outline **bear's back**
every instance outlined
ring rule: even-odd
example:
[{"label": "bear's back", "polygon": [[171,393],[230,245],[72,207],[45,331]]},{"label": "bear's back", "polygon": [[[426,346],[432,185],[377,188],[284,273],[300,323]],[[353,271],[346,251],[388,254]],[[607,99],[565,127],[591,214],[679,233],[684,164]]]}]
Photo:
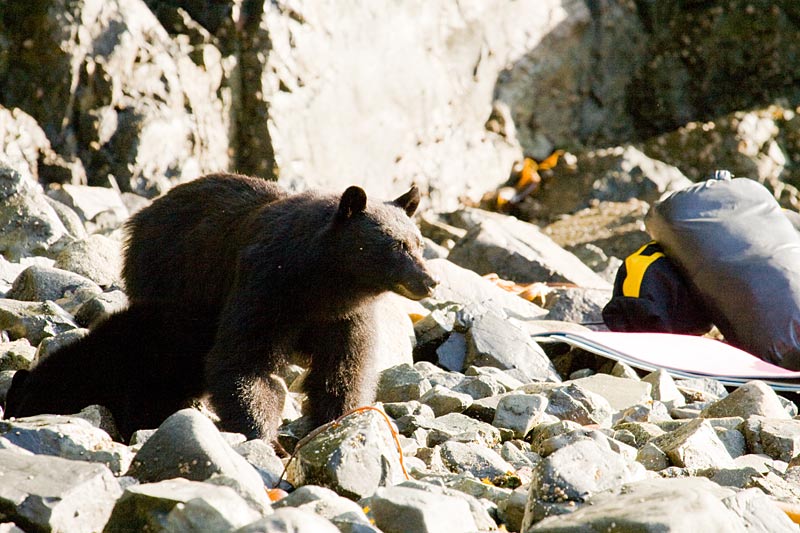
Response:
[{"label": "bear's back", "polygon": [[123,274],[128,296],[133,303],[156,302],[198,307],[204,311],[219,309],[231,283],[237,256],[242,244],[241,226],[253,212],[264,206],[289,196],[278,184],[261,179],[233,174],[212,174],[176,187],[130,219],[126,226],[128,233]]}]

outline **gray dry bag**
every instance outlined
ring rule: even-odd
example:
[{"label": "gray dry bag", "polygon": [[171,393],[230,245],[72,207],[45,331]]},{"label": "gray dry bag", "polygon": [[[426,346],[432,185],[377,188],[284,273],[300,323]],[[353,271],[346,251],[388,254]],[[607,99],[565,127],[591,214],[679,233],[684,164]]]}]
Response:
[{"label": "gray dry bag", "polygon": [[744,178],[731,179],[728,172],[717,172],[714,178],[675,192],[653,206],[644,220],[648,231],[675,263],[703,301],[713,322],[729,343],[772,363],[789,369],[800,370],[800,236],[769,191],[756,181]]}]

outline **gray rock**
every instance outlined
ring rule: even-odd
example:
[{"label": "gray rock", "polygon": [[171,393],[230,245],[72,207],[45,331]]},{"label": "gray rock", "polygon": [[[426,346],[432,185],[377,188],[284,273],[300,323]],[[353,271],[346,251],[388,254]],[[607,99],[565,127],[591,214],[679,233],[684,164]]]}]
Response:
[{"label": "gray rock", "polygon": [[747,447],[750,453],[765,454],[772,458],[788,462],[800,454],[800,420],[769,419],[758,416],[752,416],[743,425],[744,433],[747,440]]},{"label": "gray rock", "polygon": [[741,517],[745,523],[747,530],[762,533],[784,532],[797,531],[797,526],[789,517],[776,506],[774,501],[761,491],[755,488],[751,488],[737,493],[722,500],[727,507]]},{"label": "gray rock", "polygon": [[85,328],[78,328],[53,335],[55,336],[43,338],[35,352],[34,363],[47,358],[56,351],[86,336],[90,331]]},{"label": "gray rock", "polygon": [[623,362],[615,362],[610,372],[610,375],[617,377],[637,381],[641,380],[638,374],[630,365]]},{"label": "gray rock", "polygon": [[452,371],[460,371],[466,366],[467,346],[466,336],[459,332],[453,332],[448,336],[447,340],[440,345],[436,350],[437,362],[443,367]]},{"label": "gray rock", "polygon": [[178,478],[152,483],[134,485],[127,488],[117,502],[103,532],[110,533],[136,531],[160,531],[183,532],[206,531],[231,531],[259,519],[261,515],[250,507],[245,500],[231,488]]},{"label": "gray rock", "polygon": [[97,222],[100,214],[110,215],[115,220],[121,222],[128,218],[129,213],[119,193],[115,189],[106,187],[96,187],[81,185],[65,184],[58,188],[48,191],[48,196],[71,208],[81,219],[84,223],[91,221]]},{"label": "gray rock", "polygon": [[670,412],[662,402],[658,401],[652,401],[647,403],[635,405],[618,412],[614,415],[615,424],[630,422],[650,422],[671,421]]},{"label": "gray rock", "polygon": [[112,314],[124,310],[128,305],[128,299],[124,292],[120,290],[113,290],[96,296],[83,303],[75,313],[75,319],[77,323],[84,327],[88,327],[101,321],[107,318]]},{"label": "gray rock", "polygon": [[779,399],[783,405],[784,408],[790,417],[794,418],[800,415],[800,409],[796,402],[800,400],[800,393],[795,392],[791,397],[787,398],[788,397],[779,396]]},{"label": "gray rock", "polygon": [[79,160],[72,159],[68,161],[53,150],[47,136],[34,118],[17,107],[8,109],[0,105],[0,164],[16,169],[22,174],[37,182],[47,182],[63,180],[69,181],[85,179],[85,172]]},{"label": "gray rock", "polygon": [[[427,238],[448,248],[451,247],[454,242],[463,237],[466,233],[465,229],[452,225],[447,222],[447,216],[433,211],[426,211],[420,214],[418,222],[420,227],[421,233]],[[451,245],[448,247],[447,242]]]},{"label": "gray rock", "polygon": [[456,243],[448,256],[449,261],[483,275],[496,272],[501,278],[523,283],[544,282],[566,282],[589,288],[610,289],[609,284],[592,271],[573,255],[557,245],[535,226],[512,218],[502,219],[487,218],[479,224],[470,229],[464,237]]},{"label": "gray rock", "polygon": [[33,345],[38,345],[43,339],[79,327],[74,321],[73,317],[56,304],[50,301],[44,302],[24,302],[6,299],[0,299],[0,330],[7,331],[12,339],[26,338]]},{"label": "gray rock", "polygon": [[454,391],[467,394],[474,400],[476,400],[493,397],[506,392],[507,389],[493,377],[487,374],[476,376],[469,376],[462,379],[460,383],[453,388]]},{"label": "gray rock", "polygon": [[550,439],[582,429],[582,426],[576,422],[568,420],[558,420],[558,421],[547,423],[543,423],[535,427],[531,435],[531,447],[534,452],[541,454],[541,447],[544,442]]},{"label": "gray rock", "polygon": [[428,379],[432,386],[440,385],[452,389],[464,380],[464,374],[456,371],[447,371],[433,364],[426,361],[419,361],[414,364],[414,368],[420,372]]},{"label": "gray rock", "polygon": [[488,478],[492,482],[497,479],[504,479],[515,471],[514,467],[500,456],[497,452],[474,443],[465,443],[453,441],[447,441],[440,445],[440,452],[444,465],[452,472],[458,474],[468,472],[478,479]]},{"label": "gray rock", "polygon": [[664,451],[653,443],[651,442],[647,442],[638,449],[636,460],[645,467],[648,471],[661,471],[666,469],[671,466],[670,459]]},{"label": "gray rock", "polygon": [[730,455],[734,459],[747,453],[747,446],[746,439],[743,433],[737,429],[725,429],[715,428],[717,432],[717,435]]},{"label": "gray rock", "polygon": [[0,371],[26,369],[30,367],[36,354],[36,348],[30,345],[27,339],[22,338],[15,341],[0,343]]},{"label": "gray rock", "polygon": [[547,295],[543,306],[548,312],[547,319],[583,324],[603,323],[602,310],[611,298],[612,290],[608,288],[599,288],[566,287],[555,289]]},{"label": "gray rock", "polygon": [[708,421],[701,419],[694,419],[674,431],[655,438],[652,443],[665,452],[674,466],[694,469],[721,468],[730,467],[734,461]]},{"label": "gray rock", "polygon": [[281,500],[273,504],[273,509],[279,509],[289,507],[311,512],[328,520],[344,533],[379,533],[378,529],[371,525],[361,506],[353,501],[338,495],[333,491],[323,487],[312,485],[306,485],[297,489]]},{"label": "gray rock", "polygon": [[[735,496],[732,490],[723,488],[703,478],[684,478],[680,479],[654,479],[628,484],[620,494],[599,495],[590,499],[591,505],[583,506],[572,514],[549,518],[532,525],[527,512],[522,532],[554,532],[583,530],[604,531],[611,527],[626,531],[707,531],[722,532],[769,531],[756,527],[761,523],[779,526],[775,531],[792,531],[773,504],[767,504],[764,513],[771,515],[769,520],[765,521],[762,514],[742,509],[746,506],[729,499]],[[745,502],[752,496],[745,496]],[[685,512],[675,512],[680,509]]]},{"label": "gray rock", "polygon": [[698,403],[688,404],[682,407],[676,407],[669,410],[670,416],[675,420],[689,420],[701,417],[701,412],[709,405],[706,403],[696,402]]},{"label": "gray rock", "polygon": [[177,477],[181,477],[195,481],[204,481],[216,475],[223,476],[236,480],[238,493],[246,499],[250,505],[260,512],[267,508],[268,504],[261,477],[247,461],[232,449],[209,419],[194,409],[184,409],[172,415],[163,422],[156,432],[151,435],[138,451],[127,474],[144,483],[161,481]]},{"label": "gray rock", "polygon": [[489,376],[493,378],[508,391],[513,391],[523,386],[523,382],[512,376],[507,372],[498,368],[490,366],[468,366],[464,372],[464,375],[469,376]]},{"label": "gray rock", "polygon": [[423,258],[427,260],[430,259],[435,259],[446,258],[449,253],[449,249],[436,243],[436,242],[431,239],[427,237],[423,237],[424,244],[423,251]]},{"label": "gray rock", "polygon": [[6,519],[12,520],[27,531],[99,532],[109,518],[115,501],[122,492],[118,482],[107,467],[101,464],[95,464],[42,455],[26,455],[7,450],[0,450],[0,471],[3,481],[0,485],[0,506]]},{"label": "gray rock", "polygon": [[512,429],[516,438],[523,439],[533,428],[539,422],[547,407],[548,401],[546,397],[542,395],[516,394],[509,394],[502,397],[499,401],[495,413],[492,425],[499,428]]},{"label": "gray rock", "polygon": [[505,394],[499,394],[475,400],[465,412],[466,415],[472,418],[488,423],[492,423],[494,419],[499,402]]},{"label": "gray rock", "polygon": [[77,298],[80,303],[103,292],[102,289],[92,281],[80,275],[62,269],[40,266],[31,266],[23,271],[17,278],[11,288],[6,294],[7,298],[25,301],[31,301],[58,300],[66,297]]},{"label": "gray rock", "polygon": [[419,420],[419,426],[429,431],[427,446],[433,446],[452,439],[461,442],[473,442],[490,447],[500,442],[500,431],[491,425],[457,413],[452,413],[430,420]]},{"label": "gray rock", "polygon": [[270,515],[245,526],[235,530],[233,533],[275,533],[279,532],[304,533],[339,533],[339,529],[329,521],[308,511],[288,507],[279,509]]},{"label": "gray rock", "polygon": [[532,450],[529,443],[518,440],[503,442],[500,452],[502,458],[510,463],[517,469],[534,466],[541,460],[541,456]]},{"label": "gray rock", "polygon": [[528,495],[528,491],[526,487],[520,487],[512,492],[510,496],[502,501],[498,505],[498,518],[502,524],[505,524],[508,531],[521,531]]},{"label": "gray rock", "polygon": [[581,427],[572,431],[562,433],[541,441],[537,442],[536,450],[543,458],[561,449],[583,440],[590,440],[603,449],[616,453],[628,460],[633,461],[636,457],[636,449],[631,446],[614,439],[602,432],[597,430],[585,427]]},{"label": "gray rock", "polygon": [[662,402],[670,409],[684,406],[686,403],[684,396],[678,389],[672,377],[664,370],[661,369],[645,376],[642,381],[652,385],[651,395],[653,399]]},{"label": "gray rock", "polygon": [[360,501],[361,506],[370,508],[367,515],[374,520],[376,526],[385,533],[435,533],[443,531],[464,533],[477,531],[478,527],[473,516],[468,502],[461,498],[404,486],[394,486],[379,489],[371,496]]},{"label": "gray rock", "polygon": [[56,267],[79,274],[93,281],[102,287],[108,287],[119,283],[122,260],[121,244],[113,239],[99,234],[91,235],[85,240],[72,242],[65,246],[56,258]]},{"label": "gray rock", "polygon": [[750,466],[739,466],[735,467],[721,469],[716,471],[710,478],[713,482],[721,486],[742,489],[750,485],[753,478],[762,475],[759,471]]},{"label": "gray rock", "polygon": [[284,465],[270,444],[260,439],[254,439],[233,446],[234,450],[247,460],[256,470],[260,475],[266,488],[275,488],[284,469]]},{"label": "gray rock", "polygon": [[58,249],[72,238],[68,233],[55,211],[46,200],[41,188],[36,182],[5,166],[0,163],[0,215],[0,252],[9,260],[16,261],[25,256],[34,255],[54,255]]},{"label": "gray rock", "polygon": [[466,336],[467,344],[467,364],[478,366],[490,366],[505,370],[511,375],[524,382],[539,381],[561,381],[551,361],[538,344],[533,341],[527,333],[496,314],[490,312],[475,318]]},{"label": "gray rock", "polygon": [[460,306],[453,305],[439,309],[434,309],[414,324],[414,330],[417,343],[423,345],[430,343],[440,343],[452,333],[456,322],[456,314]]},{"label": "gray rock", "polygon": [[548,401],[546,412],[560,419],[573,421],[582,424],[592,424],[609,425],[611,421],[612,409],[607,400],[598,394],[589,391],[578,384],[573,383],[553,390],[547,395]]},{"label": "gray rock", "polygon": [[716,417],[730,417],[737,416],[745,419],[753,415],[762,416],[768,418],[788,419],[789,415],[784,408],[777,395],[769,386],[760,381],[751,381],[738,388],[726,397],[711,404],[702,411],[700,416],[707,418]]},{"label": "gray rock", "polygon": [[410,364],[406,363],[384,370],[381,374],[378,383],[376,395],[376,400],[383,402],[401,402],[413,400],[419,400],[421,396],[431,389],[430,382],[418,371]]},{"label": "gray rock", "polygon": [[644,479],[646,470],[638,463],[627,460],[617,453],[603,447],[591,440],[580,440],[558,450],[546,457],[534,468],[528,500],[540,500],[557,503],[569,501],[582,502],[592,495],[606,490],[618,488],[627,483]]},{"label": "gray rock", "polygon": [[132,216],[152,203],[152,200],[149,199],[137,194],[129,192],[121,192],[121,198],[131,217]]},{"label": "gray rock", "polygon": [[429,269],[440,281],[433,298],[427,301],[430,305],[439,302],[449,302],[459,304],[463,307],[471,309],[490,309],[502,316],[513,317],[522,320],[534,320],[543,318],[547,313],[544,309],[499,287],[472,271],[458,266],[448,260],[438,259],[427,262]]},{"label": "gray rock", "polygon": [[646,442],[665,433],[666,432],[655,424],[644,422],[622,422],[615,425],[615,429],[630,432],[634,438],[634,442],[632,445],[638,448],[642,447]]},{"label": "gray rock", "polygon": [[711,402],[716,401],[727,396],[728,392],[724,385],[717,380],[709,378],[694,378],[690,379],[682,379],[676,380],[676,385],[688,402]]},{"label": "gray rock", "polygon": [[[476,479],[473,475],[468,473],[468,474],[442,476],[441,480],[447,488],[451,488],[468,495],[481,501],[490,513],[493,513],[494,509],[489,509],[487,503],[490,503],[498,506],[512,495],[512,489],[501,486],[497,486],[493,483],[500,485],[508,481],[513,480],[518,483],[519,479],[515,476],[510,475],[505,477],[496,478],[492,483],[487,483],[487,479]],[[427,476],[424,481],[433,483],[436,478],[433,476]]]},{"label": "gray rock", "polygon": [[470,395],[453,391],[440,385],[436,385],[428,391],[420,398],[420,402],[431,407],[436,416],[441,416],[450,413],[462,413],[472,404],[473,399]]},{"label": "gray rock", "polygon": [[39,416],[0,421],[0,437],[6,441],[37,454],[55,456],[73,460],[103,463],[116,475],[120,475],[127,470],[133,459],[133,453],[125,446],[112,440],[106,432],[94,426],[83,418],[72,416],[50,415],[37,415]]},{"label": "gray rock", "polygon": [[346,417],[338,424],[328,428],[314,437],[295,453],[295,460],[289,464],[287,479],[295,486],[310,484],[326,486],[343,496],[356,499],[370,495],[379,487],[397,483],[404,479],[399,451],[383,416],[373,411],[366,411]]},{"label": "gray rock", "polygon": [[388,415],[395,419],[410,415],[417,415],[423,418],[433,419],[435,415],[433,411],[429,406],[422,404],[419,401],[414,400],[406,402],[387,403],[383,404],[383,408]]},{"label": "gray rock", "polygon": [[614,411],[622,410],[634,405],[645,403],[650,397],[651,388],[647,383],[616,377],[605,374],[595,374],[595,375],[566,382],[575,384],[582,388],[605,398]]},{"label": "gray rock", "polygon": [[49,196],[45,196],[46,200],[53,209],[71,236],[78,240],[84,239],[88,238],[88,234],[83,222],[78,214],[73,209],[61,202],[54,199]]},{"label": "gray rock", "polygon": [[[117,442],[122,442],[122,438],[119,434],[113,415],[109,409],[100,405],[91,405],[84,408],[80,411],[70,416],[75,418],[79,418],[87,421],[93,426],[106,432],[111,438]],[[136,453],[135,452],[129,448],[132,453]]]},{"label": "gray rock", "polygon": [[757,488],[777,500],[785,502],[795,502],[800,501],[800,485],[798,485],[796,475],[790,477],[790,474],[796,469],[789,469],[785,478],[771,471],[756,477],[751,480],[750,487]]}]

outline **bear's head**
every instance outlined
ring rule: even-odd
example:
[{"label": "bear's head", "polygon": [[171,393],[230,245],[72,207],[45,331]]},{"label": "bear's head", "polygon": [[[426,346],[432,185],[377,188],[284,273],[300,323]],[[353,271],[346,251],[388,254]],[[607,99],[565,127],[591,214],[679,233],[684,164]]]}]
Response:
[{"label": "bear's head", "polygon": [[394,200],[387,202],[369,202],[366,193],[360,187],[351,186],[341,195],[333,229],[338,235],[339,267],[347,270],[350,277],[360,285],[376,292],[392,291],[411,299],[417,300],[430,296],[438,282],[427,269],[422,254],[424,243],[419,230],[411,218],[419,205],[420,195],[416,186]]},{"label": "bear's head", "polygon": [[67,414],[76,413],[91,402],[85,402],[83,391],[79,391],[70,380],[64,378],[62,373],[42,372],[38,370],[38,364],[30,370],[17,370],[14,375],[10,386],[5,396],[3,417],[7,419],[27,417],[45,413],[54,414]]}]

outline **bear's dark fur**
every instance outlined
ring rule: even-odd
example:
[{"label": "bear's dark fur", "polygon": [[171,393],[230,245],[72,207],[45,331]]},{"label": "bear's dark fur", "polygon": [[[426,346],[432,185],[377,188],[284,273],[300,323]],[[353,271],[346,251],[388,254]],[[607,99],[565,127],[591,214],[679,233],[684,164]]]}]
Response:
[{"label": "bear's dark fur", "polygon": [[311,369],[305,381],[308,414],[317,425],[329,421],[349,409],[371,401],[370,365],[375,331],[373,304],[378,295],[390,290],[415,299],[428,296],[436,283],[423,264],[421,235],[411,219],[420,199],[416,187],[390,203],[368,201],[363,189],[351,186],[340,196],[311,192],[289,195],[273,183],[238,175],[217,173],[179,186],[130,219],[123,277],[132,303],[196,310],[219,321],[215,339],[205,360],[206,387],[223,429],[269,439],[275,437],[283,398],[282,390],[271,377],[294,351],[308,356]]},{"label": "bear's dark fur", "polygon": [[182,312],[173,312],[146,305],[136,305],[113,315],[93,328],[90,334],[58,350],[38,363],[29,371],[21,370],[16,372],[6,396],[4,417],[8,418],[30,416],[43,413],[58,414],[74,414],[90,404],[105,405],[112,413],[121,436],[127,441],[136,429],[156,428],[167,417],[203,394],[203,360],[214,335],[213,318]]}]

